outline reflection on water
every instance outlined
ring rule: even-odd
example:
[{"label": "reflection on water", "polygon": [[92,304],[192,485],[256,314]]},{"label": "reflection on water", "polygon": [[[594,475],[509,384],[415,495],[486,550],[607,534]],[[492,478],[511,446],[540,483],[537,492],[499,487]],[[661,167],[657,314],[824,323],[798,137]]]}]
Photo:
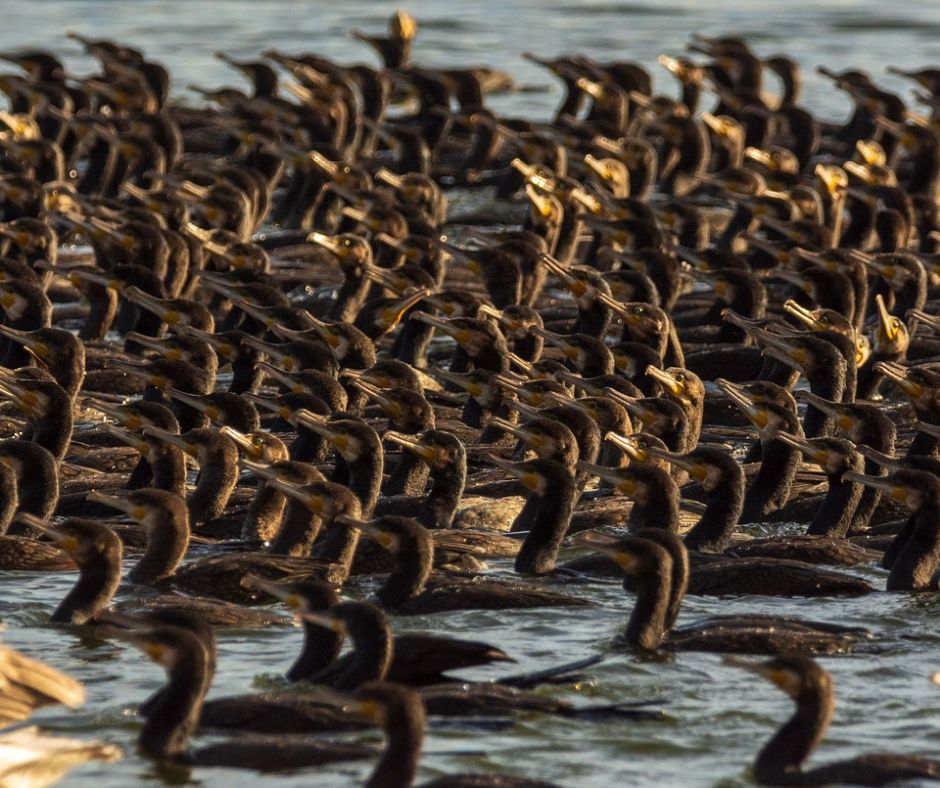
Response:
[{"label": "reflection on water", "polygon": [[[565,692],[586,702],[661,698],[669,716],[661,723],[592,723],[555,718],[523,717],[506,733],[433,732],[427,749],[451,754],[426,756],[424,775],[510,768],[567,785],[743,785],[756,750],[789,711],[789,702],[769,685],[723,668],[715,656],[688,654],[649,660],[613,652],[609,640],[624,623],[628,602],[617,584],[577,588],[601,604],[594,610],[477,612],[402,621],[398,628],[471,633],[505,648],[529,668],[603,651],[611,652],[608,661],[592,671],[598,683]],[[524,49],[546,54],[583,51],[598,59],[634,59],[652,67],[658,89],[675,89],[654,62],[658,53],[680,53],[691,32],[744,34],[762,55],[786,51],[806,67],[807,105],[833,119],[846,111],[844,99],[811,71],[815,65],[866,68],[887,86],[902,87],[882,72],[887,64],[912,67],[940,61],[940,2],[921,0],[891,7],[874,1],[821,3],[731,0],[652,2],[550,2],[421,0],[407,5],[420,22],[415,59],[433,65],[489,64],[510,71],[521,84],[545,89],[494,98],[499,111],[546,118],[560,95],[546,74],[518,56]],[[241,57],[274,47],[290,52],[314,50],[344,62],[373,59],[369,50],[348,37],[350,27],[379,30],[398,3],[150,1],[108,2],[3,0],[0,49],[34,46],[56,49],[76,73],[87,73],[93,66],[64,35],[67,30],[126,40],[172,68],[176,94],[186,96],[185,85],[238,84],[239,77],[212,56],[219,49]],[[839,701],[835,721],[818,761],[886,748],[940,757],[940,691],[926,677],[938,668],[937,597],[877,594],[856,600],[687,600],[681,620],[690,621],[719,612],[788,613],[827,620],[865,623],[877,632],[878,653],[823,660],[835,677]],[[125,746],[126,760],[114,765],[86,767],[72,774],[67,784],[100,788],[157,781],[156,770],[133,753],[137,724],[131,709],[161,683],[161,672],[133,651],[110,644],[90,644],[71,633],[39,626],[65,592],[72,578],[0,575],[0,611],[9,628],[5,640],[72,672],[89,684],[89,703],[78,712],[47,711],[37,717],[44,724],[83,735],[97,735]],[[223,634],[214,696],[270,686],[293,659],[301,633],[291,630]],[[358,784],[372,766],[363,764],[270,779],[277,786]],[[194,778],[208,785],[255,785],[255,774],[194,772]],[[861,573],[883,588],[884,572],[868,568]]]}]

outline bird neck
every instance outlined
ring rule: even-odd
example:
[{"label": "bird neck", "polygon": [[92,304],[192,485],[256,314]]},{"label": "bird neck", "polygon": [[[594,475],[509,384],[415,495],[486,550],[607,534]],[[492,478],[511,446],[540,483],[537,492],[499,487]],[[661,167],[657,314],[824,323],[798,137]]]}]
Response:
[{"label": "bird neck", "polygon": [[797,782],[803,764],[823,738],[832,718],[834,702],[831,686],[817,687],[803,693],[798,700],[795,713],[777,732],[761,750],[754,765],[754,775],[760,784],[779,785]]},{"label": "bird neck", "polygon": [[632,645],[642,649],[653,650],[659,647],[667,635],[666,624],[672,584],[671,568],[665,561],[660,563],[651,571],[636,579],[637,592],[636,601],[625,631],[625,639]]},{"label": "bird neck", "polygon": [[801,461],[801,453],[777,440],[762,441],[761,467],[746,494],[740,522],[753,522],[780,508],[786,503],[792,483]]},{"label": "bird neck", "polygon": [[185,456],[181,450],[176,447],[155,440],[148,441],[152,449],[148,459],[152,474],[151,486],[186,496],[186,473]]},{"label": "bird neck", "polygon": [[[349,574],[360,538],[360,530],[339,525],[329,524],[326,529],[325,535],[316,546],[314,555],[317,559],[330,562],[337,566],[342,568],[344,576]],[[350,507],[346,511],[338,510],[336,514],[343,513],[355,516],[356,512]]]},{"label": "bird neck", "polygon": [[520,574],[535,575],[547,574],[555,569],[557,554],[568,528],[573,512],[578,489],[574,475],[560,473],[558,478],[553,480],[550,488],[545,495],[531,494],[513,524],[511,531],[529,530],[514,562],[515,571]]},{"label": "bird neck", "polygon": [[693,80],[683,81],[682,89],[681,102],[689,109],[690,115],[694,115],[697,111],[700,98],[702,92],[701,83]]},{"label": "bird neck", "polygon": [[[290,460],[304,462],[322,462],[328,456],[330,446],[328,441],[318,434],[304,427],[296,428],[296,437],[291,443],[289,450]],[[286,425],[288,430],[293,429],[290,425]],[[337,467],[341,466],[338,461]]]},{"label": "bird neck", "polygon": [[234,445],[227,443],[221,446],[210,449],[201,460],[198,483],[187,499],[191,519],[194,524],[201,524],[221,516],[238,480],[238,453]]},{"label": "bird neck", "polygon": [[412,546],[412,548],[398,553],[395,558],[395,565],[384,585],[375,593],[383,606],[391,608],[399,606],[423,591],[433,568],[433,547],[429,536],[426,542]]},{"label": "bird neck", "polygon": [[260,479],[255,495],[250,504],[241,528],[241,538],[248,540],[269,540],[278,531],[286,505],[286,495]]},{"label": "bird neck", "polygon": [[116,292],[110,288],[95,285],[93,286],[82,286],[81,291],[84,298],[88,303],[89,309],[84,322],[79,332],[79,339],[84,341],[103,340],[118,313],[118,297]]},{"label": "bird neck", "polygon": [[281,555],[309,555],[312,545],[320,533],[323,522],[321,515],[313,512],[303,503],[291,498],[286,505],[286,511],[280,527],[270,546],[270,553]]},{"label": "bird neck", "polygon": [[935,144],[927,144],[920,147],[916,154],[911,157],[911,179],[908,185],[908,194],[928,194],[932,192],[940,173],[940,148]]},{"label": "bird neck", "polygon": [[64,458],[71,440],[73,427],[73,419],[71,403],[65,395],[58,407],[51,407],[48,413],[44,414],[42,419],[31,424],[31,439],[45,448],[59,461]]},{"label": "bird neck", "polygon": [[365,454],[349,464],[350,482],[348,486],[353,493],[359,498],[361,506],[361,516],[365,518],[370,517],[379,495],[384,466],[382,449],[379,445],[374,451]]},{"label": "bird neck", "polygon": [[[855,509],[850,527],[851,531],[862,531],[867,529],[869,522],[881,499],[881,490],[870,487],[865,487]],[[886,454],[894,455],[894,436],[890,435],[890,440],[874,442],[869,442],[862,440],[857,440],[852,436],[848,436],[857,444],[862,443]],[[864,473],[870,475],[884,476],[888,472],[885,468],[872,460],[865,459],[863,466]]]},{"label": "bird neck", "polygon": [[842,473],[846,470],[862,473],[864,466],[864,459],[856,453],[852,457],[847,467],[828,477],[828,491],[807,530],[807,535],[820,535],[844,539],[852,523],[857,507],[865,488],[858,483],[842,481]]},{"label": "bird neck", "polygon": [[261,386],[264,379],[264,375],[263,371],[259,369],[254,361],[247,363],[236,359],[232,366],[233,375],[228,390],[233,393],[240,394],[256,392]]},{"label": "bird neck", "polygon": [[[822,364],[808,376],[811,390],[816,395],[834,402],[841,402],[846,392],[846,386],[847,366],[844,359],[839,355],[833,354],[827,364]],[[808,405],[803,423],[803,430],[805,437],[809,438],[828,435],[831,430],[832,419],[813,405]],[[851,395],[854,399],[854,390]]]},{"label": "bird neck", "polygon": [[183,513],[176,517],[173,513],[167,513],[164,519],[149,529],[147,547],[146,551],[128,575],[128,579],[133,583],[150,584],[171,576],[184,558],[188,548],[190,535],[188,519]]},{"label": "bird neck", "polygon": [[706,508],[700,519],[685,537],[685,544],[688,549],[711,553],[722,553],[727,545],[740,517],[744,504],[744,491],[745,479],[742,471],[735,479],[725,478],[722,484],[709,494],[706,500]]},{"label": "bird neck", "polygon": [[644,481],[647,491],[643,503],[635,502],[630,517],[631,528],[657,528],[674,533],[678,533],[679,523],[679,502],[680,496],[677,485],[667,470],[651,467]]},{"label": "bird neck", "polygon": [[906,542],[897,554],[886,582],[886,590],[927,590],[935,587],[933,579],[940,562],[940,508],[935,498],[913,514],[907,527],[899,534],[898,541],[906,532],[910,534]]},{"label": "bird neck", "polygon": [[676,622],[683,601],[687,591],[690,572],[690,565],[688,553],[685,549],[679,553],[671,553],[672,562],[668,605],[666,611],[663,628],[663,639],[667,638]]},{"label": "bird neck", "polygon": [[386,625],[353,635],[353,651],[351,663],[341,680],[342,686],[337,689],[353,689],[367,682],[384,680],[391,664],[393,653],[393,640],[389,629]]},{"label": "bird neck", "polygon": [[418,768],[425,729],[425,714],[422,707],[414,707],[403,710],[389,719],[385,726],[386,745],[383,753],[372,774],[366,783],[364,788],[410,788],[413,784]]},{"label": "bird neck", "polygon": [[471,359],[474,369],[482,369],[494,372],[506,372],[509,366],[508,357],[508,346],[501,334],[496,334],[473,355]]},{"label": "bird neck", "polygon": [[364,276],[364,268],[357,266],[353,268],[344,269],[345,278],[337,292],[336,299],[329,315],[330,319],[345,322],[352,323],[361,310],[365,302],[370,289],[371,281]]},{"label": "bird neck", "polygon": [[81,567],[78,581],[58,606],[49,621],[56,623],[83,624],[109,604],[120,583],[121,577],[121,563],[119,554],[116,559],[111,556],[100,555],[92,562]]},{"label": "bird neck", "polygon": [[403,494],[408,495],[421,495],[425,489],[429,473],[428,465],[409,452],[403,452],[400,456],[399,460],[383,486],[382,492],[387,496]]},{"label": "bird neck", "polygon": [[340,655],[343,637],[332,631],[311,623],[304,623],[304,641],[301,653],[285,675],[291,681],[301,681],[319,672],[328,666]]},{"label": "bird neck", "polygon": [[203,703],[210,679],[205,648],[192,635],[194,643],[184,659],[168,672],[168,681],[165,688],[152,708],[139,737],[139,746],[145,753],[158,758],[178,757],[186,752],[188,739],[197,726]]},{"label": "bird neck", "polygon": [[52,516],[58,502],[59,494],[58,471],[53,457],[44,453],[43,461],[35,462],[36,457],[29,457],[29,472],[18,474],[17,493],[19,504],[19,511],[33,514],[45,521]]},{"label": "bird neck", "polygon": [[432,483],[431,489],[425,498],[424,509],[431,514],[433,522],[421,521],[425,526],[431,528],[449,528],[464,491],[466,478],[466,466],[464,461],[446,465],[445,469],[432,475],[431,479]]}]

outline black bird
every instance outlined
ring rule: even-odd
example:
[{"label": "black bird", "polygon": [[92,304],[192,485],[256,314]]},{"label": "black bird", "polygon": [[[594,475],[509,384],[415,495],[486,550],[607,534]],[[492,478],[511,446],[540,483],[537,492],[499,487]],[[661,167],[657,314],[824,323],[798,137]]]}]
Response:
[{"label": "black bird", "polygon": [[738,658],[727,658],[725,663],[765,677],[794,700],[797,710],[761,750],[753,766],[754,776],[761,785],[794,784],[816,786],[833,784],[882,785],[901,781],[940,780],[940,762],[915,756],[874,753],[809,769],[804,768],[804,764],[825,735],[834,714],[835,694],[831,676],[811,659],[795,656],[781,656],[762,663],[748,661]]}]

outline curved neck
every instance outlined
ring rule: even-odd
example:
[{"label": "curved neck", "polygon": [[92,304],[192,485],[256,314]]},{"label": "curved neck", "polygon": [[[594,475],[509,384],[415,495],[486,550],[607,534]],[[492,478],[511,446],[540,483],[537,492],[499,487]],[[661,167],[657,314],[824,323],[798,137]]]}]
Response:
[{"label": "curved neck", "polygon": [[[828,478],[828,491],[807,530],[807,535],[819,535],[837,538],[845,538],[864,490],[861,484],[842,481],[842,471]],[[863,458],[855,454],[848,469],[858,473],[862,472],[864,464]]]},{"label": "curved neck", "polygon": [[[871,518],[880,503],[881,495],[881,490],[869,487],[865,487],[856,506],[850,527],[850,531],[859,531],[867,529]],[[883,476],[887,474],[887,470],[882,466],[870,460],[865,459],[863,466],[865,474]],[[880,445],[867,444],[880,451],[890,454],[894,453],[893,440],[883,450]]]},{"label": "curved neck", "polygon": [[[833,364],[824,366],[817,370],[809,377],[810,389],[816,395],[834,402],[842,402],[848,393],[853,400],[855,395],[855,388],[853,384],[851,393],[847,392],[846,384],[847,370],[848,366],[842,357],[833,357]],[[825,436],[831,432],[832,419],[813,405],[808,405],[806,411],[803,423],[803,431],[806,438]]]},{"label": "curved neck", "polygon": [[683,81],[681,101],[689,110],[693,116],[697,110],[701,94],[701,87],[700,83],[693,81]]},{"label": "curved neck", "polygon": [[940,151],[935,144],[923,145],[912,164],[911,172],[912,176],[908,188],[909,193],[914,194],[920,193],[929,194],[937,179],[938,173],[940,173]]},{"label": "curved neck", "polygon": [[744,477],[742,473],[737,483],[727,479],[706,498],[706,508],[700,519],[687,534],[684,541],[687,549],[711,553],[720,553],[725,550],[741,515],[744,505]]},{"label": "curved neck", "polygon": [[635,605],[628,621],[624,635],[628,643],[639,648],[651,650],[658,648],[666,637],[666,624],[670,602],[670,595],[672,583],[671,561],[657,564],[651,572],[636,579],[637,592]]},{"label": "curved neck", "polygon": [[152,473],[152,480],[151,485],[156,488],[176,493],[185,496],[186,492],[186,477],[185,456],[180,449],[157,441],[148,441],[153,449],[148,459]]},{"label": "curved neck", "polygon": [[73,425],[73,418],[71,404],[63,402],[59,408],[54,408],[39,421],[32,423],[32,440],[45,448],[60,462],[65,457],[71,440]]},{"label": "curved neck", "polygon": [[455,464],[441,472],[432,476],[432,486],[425,498],[418,519],[425,527],[432,529],[441,529],[450,527],[464,491],[466,475],[466,470],[464,464],[459,466]]},{"label": "curved neck", "polygon": [[291,498],[287,503],[286,510],[281,526],[276,535],[271,541],[270,552],[274,554],[300,556],[308,556],[312,546],[320,532],[323,521],[319,513],[313,513],[305,504]]},{"label": "curved neck", "polygon": [[370,289],[371,282],[363,277],[361,271],[358,267],[355,271],[350,270],[346,271],[346,277],[337,292],[336,299],[329,315],[330,319],[345,322],[352,323],[361,310]]},{"label": "curved neck", "polygon": [[31,464],[28,473],[20,473],[18,478],[17,491],[20,511],[35,515],[44,521],[51,517],[57,505],[59,496],[59,488],[57,472],[54,467],[37,467]]},{"label": "curved neck", "polygon": [[672,553],[671,581],[668,604],[663,625],[663,638],[668,637],[677,619],[683,601],[687,591],[690,572],[690,565],[688,553],[685,549],[678,554]]},{"label": "curved neck", "polygon": [[779,785],[799,782],[798,778],[803,764],[823,738],[831,720],[834,704],[831,687],[817,687],[805,692],[798,698],[796,712],[777,732],[760,751],[754,765],[754,776],[760,784]]},{"label": "curved neck", "polygon": [[552,487],[548,494],[543,496],[531,495],[513,524],[511,531],[528,529],[528,533],[516,557],[514,565],[515,571],[520,574],[539,575],[554,571],[559,547],[568,529],[577,497],[577,483],[572,475],[552,480]]},{"label": "curved neck", "polygon": [[201,524],[221,516],[237,483],[238,477],[237,454],[230,454],[226,456],[218,456],[200,467],[199,479],[196,487],[187,498],[187,502],[193,524]]},{"label": "curved neck", "polygon": [[259,540],[266,541],[272,539],[277,533],[286,505],[286,496],[280,491],[260,480],[255,494],[250,504],[241,528],[241,538],[247,540]]},{"label": "curved neck", "polygon": [[679,527],[679,502],[680,494],[674,481],[667,470],[658,470],[651,481],[646,483],[648,491],[645,499],[642,504],[638,500],[634,505],[631,511],[629,522],[630,526],[635,529],[648,527],[661,529],[677,534]]},{"label": "curved neck", "polygon": [[342,568],[344,576],[349,574],[360,538],[360,533],[358,529],[337,525],[328,525],[324,536],[316,546],[314,556],[320,560],[328,561]]},{"label": "curved neck", "polygon": [[164,758],[182,755],[186,750],[189,737],[196,728],[209,682],[209,677],[205,649],[197,642],[187,655],[185,662],[174,667],[169,673],[167,685],[152,709],[139,737],[140,748],[146,753],[157,758]]},{"label": "curved neck", "polygon": [[304,641],[301,653],[285,675],[289,681],[302,681],[326,668],[340,655],[343,637],[332,631],[311,623],[304,623]]},{"label": "curved neck", "polygon": [[[803,422],[803,429],[804,435],[808,438],[825,436],[831,434],[832,419],[814,406],[809,405],[806,410]],[[835,400],[839,401],[841,397]]]},{"label": "curved neck", "polygon": [[49,620],[54,623],[84,624],[96,613],[105,608],[110,602],[120,583],[121,575],[121,563],[106,556],[98,556],[94,562],[81,568],[78,581],[56,609]]},{"label": "curved neck", "polygon": [[388,577],[384,585],[376,592],[376,596],[384,607],[393,608],[403,604],[410,599],[423,591],[432,570],[433,562],[432,545],[426,544],[408,554],[396,554],[394,568]]},{"label": "curved neck", "polygon": [[387,627],[381,630],[371,631],[353,638],[353,649],[352,658],[348,668],[337,682],[337,689],[354,689],[367,682],[380,681],[384,679],[391,664],[393,643],[390,631]]},{"label": "curved neck", "polygon": [[171,576],[184,558],[188,548],[190,535],[188,524],[180,518],[175,518],[168,514],[167,520],[152,527],[148,532],[147,550],[127,576],[132,583],[151,584]]},{"label": "curved neck", "polygon": [[361,516],[365,518],[370,517],[379,495],[383,471],[383,458],[381,446],[370,456],[364,456],[349,464],[350,478],[349,488],[359,498],[361,506]]},{"label": "curved neck", "polygon": [[429,474],[428,465],[409,452],[403,452],[400,456],[398,463],[388,477],[382,489],[383,494],[387,496],[403,494],[417,496],[422,495],[425,489]]},{"label": "curved neck", "polygon": [[87,341],[102,340],[107,333],[113,323],[118,311],[118,301],[117,294],[109,288],[95,287],[93,291],[91,288],[83,289],[83,294],[89,305],[89,310],[78,335],[80,340]]},{"label": "curved neck", "polygon": [[906,543],[898,553],[886,583],[886,590],[926,590],[934,588],[933,578],[940,563],[940,508],[935,501],[919,509],[912,517],[910,535]]},{"label": "curved neck", "polygon": [[[891,570],[894,566],[897,559],[908,543],[913,532],[915,523],[914,519],[914,515],[909,515],[897,532],[894,538],[888,546],[883,555],[881,561],[881,566],[886,569]],[[905,583],[910,583],[910,580],[904,581],[899,577],[895,579],[903,586]]]},{"label": "curved neck", "polygon": [[790,448],[778,440],[762,441],[762,461],[759,471],[747,492],[740,521],[744,523],[753,522],[780,508],[786,503],[792,482],[801,461],[800,451]]},{"label": "curved neck", "polygon": [[233,393],[240,394],[257,391],[260,387],[263,381],[263,372],[253,363],[249,364],[235,361],[232,366],[233,376],[228,390]]},{"label": "curved neck", "polygon": [[423,710],[397,716],[386,725],[386,744],[382,755],[369,779],[365,784],[365,788],[410,788],[413,784],[418,768],[424,735],[425,718]]}]

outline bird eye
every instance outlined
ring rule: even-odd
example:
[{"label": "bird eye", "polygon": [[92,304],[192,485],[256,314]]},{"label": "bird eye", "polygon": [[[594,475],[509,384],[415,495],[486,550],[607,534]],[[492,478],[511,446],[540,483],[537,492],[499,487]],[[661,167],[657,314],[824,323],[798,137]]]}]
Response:
[{"label": "bird eye", "polygon": [[677,382],[684,382],[685,378],[684,374],[680,373],[679,373],[674,376],[674,377]]}]

